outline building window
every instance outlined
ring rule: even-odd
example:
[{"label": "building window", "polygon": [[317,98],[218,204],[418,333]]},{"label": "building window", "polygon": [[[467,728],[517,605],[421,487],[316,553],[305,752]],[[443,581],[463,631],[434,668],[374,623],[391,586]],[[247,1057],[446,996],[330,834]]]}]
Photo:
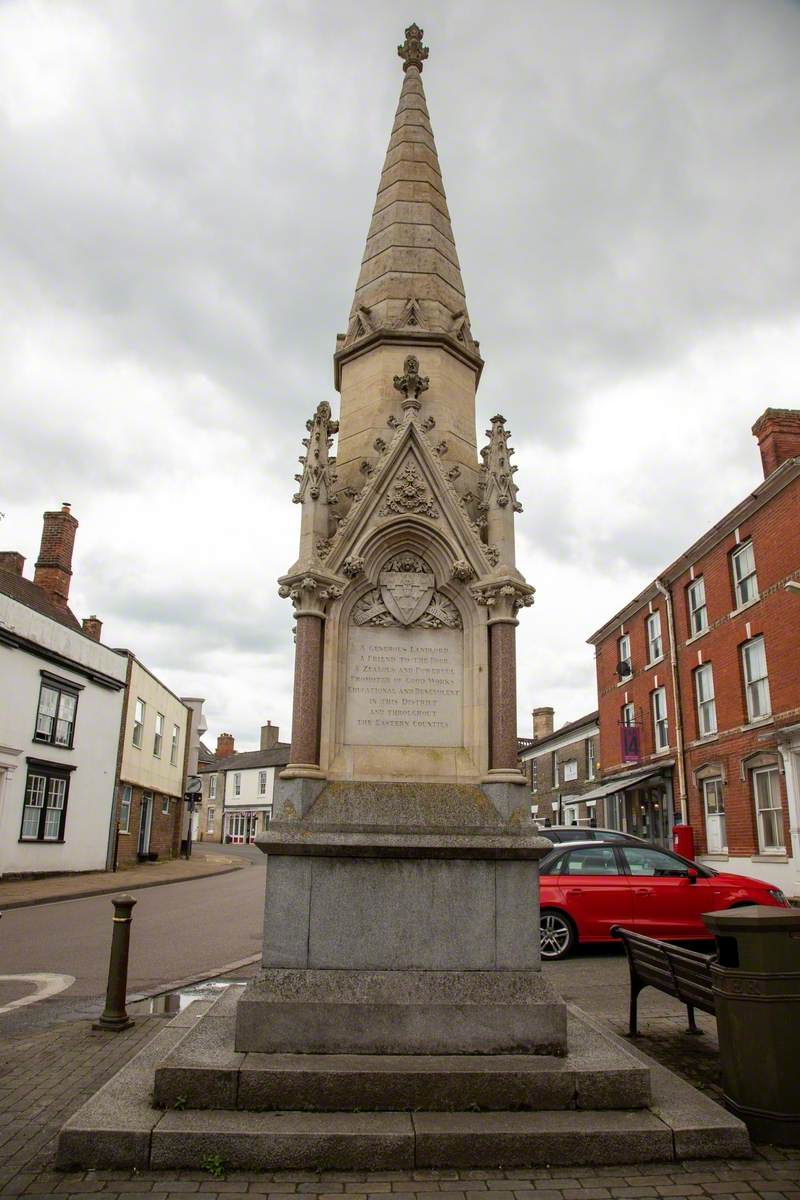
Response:
[{"label": "building window", "polygon": [[173,724],[170,757],[170,762],[172,766],[177,765],[179,744],[180,730],[178,724]]},{"label": "building window", "polygon": [[[618,639],[618,674],[622,678],[632,673],[632,661],[630,636],[626,634],[622,636]],[[623,669],[623,665],[627,667],[627,671]]]},{"label": "building window", "polygon": [[267,772],[264,770],[259,771],[258,782],[258,793],[260,797],[266,795],[267,785]]},{"label": "building window", "polygon": [[717,732],[717,722],[715,704],[715,695],[712,664],[708,663],[698,667],[695,671],[695,682],[699,737],[707,737]]},{"label": "building window", "polygon": [[237,772],[238,773],[234,773],[234,796],[240,796],[241,792],[241,774]]},{"label": "building window", "polygon": [[132,789],[131,785],[124,785],[121,794],[119,814],[119,829],[121,833],[128,833],[130,825],[130,818],[132,799]]},{"label": "building window", "polygon": [[577,760],[568,760],[563,763],[563,778],[564,782],[574,781],[577,780],[578,772],[577,766],[578,768]]},{"label": "building window", "polygon": [[533,792],[537,792],[539,787],[539,762],[537,758],[533,758],[530,760],[531,772],[531,789]]},{"label": "building window", "polygon": [[215,815],[215,808],[210,806],[207,810],[206,829],[207,833],[214,833]]},{"label": "building window", "polygon": [[166,795],[162,795],[162,815],[169,815],[169,797]]},{"label": "building window", "polygon": [[69,783],[69,774],[30,767],[26,784],[20,841],[63,841]]},{"label": "building window", "polygon": [[164,721],[164,715],[157,712],[155,722],[155,727],[153,751],[153,755],[157,757],[161,757],[163,739]]},{"label": "building window", "polygon": [[212,775],[209,777],[208,796],[209,800],[216,800],[217,784],[217,779],[216,775]]},{"label": "building window", "polygon": [[635,711],[633,703],[627,703],[621,707],[621,723],[626,726],[633,726],[635,723]]},{"label": "building window", "polygon": [[727,841],[723,781],[719,776],[703,780],[703,793],[706,818],[706,832],[708,853],[713,854],[723,853],[727,851]]},{"label": "building window", "polygon": [[733,552],[731,557],[736,604],[738,609],[758,597],[758,587],[753,548],[752,542],[746,542]]},{"label": "building window", "polygon": [[669,743],[666,697],[665,688],[661,687],[652,692],[652,702],[654,741],[656,752],[668,749]]},{"label": "building window", "polygon": [[695,636],[704,631],[708,626],[707,610],[704,579],[701,575],[688,586],[687,593],[689,616],[690,635]]},{"label": "building window", "polygon": [[77,694],[45,682],[41,685],[34,737],[34,741],[47,743],[66,748],[72,748],[77,701]]},{"label": "building window", "polygon": [[134,721],[132,743],[135,747],[142,747],[146,704],[141,698],[137,698],[135,706]]},{"label": "building window", "polygon": [[594,738],[587,738],[586,744],[587,779],[591,780],[595,778],[596,770],[596,748]]},{"label": "building window", "polygon": [[646,630],[649,658],[650,665],[663,657],[663,650],[661,630],[661,622],[660,611],[655,611],[648,616],[646,623]]},{"label": "building window", "polygon": [[771,708],[764,641],[763,637],[756,637],[742,646],[742,658],[748,719],[752,722],[770,716]]},{"label": "building window", "polygon": [[752,772],[758,832],[759,850],[764,853],[784,852],[785,848],[779,774],[777,767],[757,769]]}]

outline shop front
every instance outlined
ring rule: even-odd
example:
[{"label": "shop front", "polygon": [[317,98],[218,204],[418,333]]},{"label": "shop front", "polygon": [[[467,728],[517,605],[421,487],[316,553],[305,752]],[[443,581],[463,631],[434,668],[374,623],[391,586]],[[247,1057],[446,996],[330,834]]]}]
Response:
[{"label": "shop front", "polygon": [[272,814],[272,805],[254,809],[229,810],[224,813],[223,841],[229,844],[252,844],[258,835],[267,829]]},{"label": "shop front", "polygon": [[672,761],[653,769],[639,771],[610,778],[581,798],[584,804],[595,803],[596,825],[601,828],[618,830],[671,849],[674,812],[672,777]]}]

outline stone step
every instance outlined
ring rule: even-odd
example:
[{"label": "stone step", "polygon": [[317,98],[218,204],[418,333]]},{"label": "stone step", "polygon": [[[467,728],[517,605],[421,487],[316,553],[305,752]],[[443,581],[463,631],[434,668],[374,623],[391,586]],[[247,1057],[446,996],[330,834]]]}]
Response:
[{"label": "stone step", "polygon": [[244,1054],[234,1051],[234,1015],[238,994],[231,988],[155,1069],[155,1104],[162,1108],[203,1109],[279,1110],[333,1112],[362,1111],[539,1111],[565,1109],[628,1109],[648,1107],[651,1097],[649,1069],[577,1016],[570,1018],[570,1053],[564,1057],[537,1055],[478,1055]]},{"label": "stone step", "polygon": [[172,1169],[199,1162],[213,1152],[232,1170],[371,1170],[425,1168],[501,1168],[658,1161],[674,1158],[672,1130],[650,1111],[502,1113],[251,1113],[210,1110],[166,1113],[152,1132],[150,1164],[152,1169]]}]

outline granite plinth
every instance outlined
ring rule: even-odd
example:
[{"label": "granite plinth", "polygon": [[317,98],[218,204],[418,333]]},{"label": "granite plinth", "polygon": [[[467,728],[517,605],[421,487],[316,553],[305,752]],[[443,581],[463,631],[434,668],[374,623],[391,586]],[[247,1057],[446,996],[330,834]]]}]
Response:
[{"label": "granite plinth", "polygon": [[[65,1167],[195,1168],[205,1154],[217,1154],[232,1168],[258,1170],[383,1169],[492,1167],[500,1168],[633,1162],[713,1157],[744,1157],[751,1152],[744,1124],[638,1050],[627,1045],[576,1010],[571,1010],[571,1023],[578,1056],[581,1043],[601,1040],[606,1048],[593,1057],[597,1075],[608,1071],[610,1057],[619,1052],[618,1068],[638,1062],[652,1081],[650,1108],[491,1111],[341,1112],[208,1110],[166,1111],[150,1107],[153,1066],[160,1056],[165,1063],[177,1053],[179,1040],[192,1038],[193,1016],[177,1027],[169,1026],[69,1120],[59,1136],[58,1163]],[[373,1065],[360,1073],[367,1079]]]},{"label": "granite plinth", "polygon": [[643,1108],[650,1103],[650,1071],[618,1046],[613,1046],[603,1034],[573,1017],[569,1027],[570,1053],[564,1057],[537,1055],[407,1055],[243,1053],[234,1052],[235,1007],[242,989],[229,989],[236,994],[232,1005],[224,999],[159,1064],[155,1073],[155,1104],[172,1109],[179,1097],[186,1108],[237,1108],[248,1111],[288,1109],[295,1111],[457,1111]]},{"label": "granite plinth", "polygon": [[297,970],[277,968],[267,970],[248,985],[236,1009],[236,1051],[269,1053],[438,1054],[564,1054],[566,1049],[566,1007],[539,970]]}]

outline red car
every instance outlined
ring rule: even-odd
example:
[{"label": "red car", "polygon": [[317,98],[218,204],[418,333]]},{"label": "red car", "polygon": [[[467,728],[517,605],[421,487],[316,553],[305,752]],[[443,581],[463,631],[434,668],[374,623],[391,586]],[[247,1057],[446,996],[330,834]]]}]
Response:
[{"label": "red car", "polygon": [[545,960],[561,959],[570,953],[577,943],[613,942],[612,927],[619,926],[666,941],[710,940],[710,935],[700,916],[704,913],[751,904],[782,906],[789,904],[782,891],[763,881],[718,871],[689,861],[669,851],[646,845],[593,842],[558,846],[540,861],[541,954]]}]

